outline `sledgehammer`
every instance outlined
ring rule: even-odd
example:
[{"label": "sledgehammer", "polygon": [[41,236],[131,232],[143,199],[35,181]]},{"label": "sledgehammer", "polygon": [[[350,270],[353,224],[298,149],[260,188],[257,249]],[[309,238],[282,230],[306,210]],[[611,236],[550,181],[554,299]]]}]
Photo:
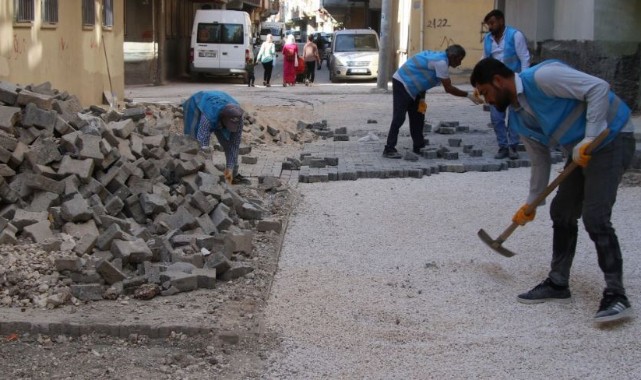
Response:
[{"label": "sledgehammer", "polygon": [[[511,257],[515,255],[514,252],[504,247],[503,244],[519,225],[513,221],[512,224],[496,239],[492,239],[487,232],[482,229],[479,230],[477,234],[481,240],[496,252],[506,257]],[[526,214],[529,214],[537,208],[545,199],[571,172],[579,166],[573,161],[568,165],[567,165],[561,173],[546,187],[542,193],[538,195],[525,211]],[[586,149],[586,154],[590,154],[609,134],[609,129],[606,129],[595,138]]]}]

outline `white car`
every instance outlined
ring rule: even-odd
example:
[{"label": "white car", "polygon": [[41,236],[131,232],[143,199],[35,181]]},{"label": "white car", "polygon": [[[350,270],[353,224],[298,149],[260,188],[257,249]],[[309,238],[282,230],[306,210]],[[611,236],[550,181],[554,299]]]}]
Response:
[{"label": "white car", "polygon": [[376,79],[378,75],[379,49],[380,47],[378,35],[374,30],[368,29],[347,29],[335,32],[332,42],[331,54],[329,62],[330,78],[331,82],[335,82],[341,79],[364,79],[369,80]]}]

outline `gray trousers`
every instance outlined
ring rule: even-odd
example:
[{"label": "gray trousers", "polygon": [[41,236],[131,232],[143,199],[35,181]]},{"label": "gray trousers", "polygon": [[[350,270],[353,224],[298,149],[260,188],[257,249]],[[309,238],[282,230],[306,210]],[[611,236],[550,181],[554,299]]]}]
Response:
[{"label": "gray trousers", "polygon": [[[600,268],[603,272],[606,286],[604,290],[615,293],[625,295],[622,276],[622,256],[617,236],[611,222],[611,213],[616,200],[618,187],[624,172],[630,165],[635,149],[635,141],[632,133],[620,133],[614,140],[593,154],[587,168],[574,170],[560,185],[550,207],[550,213],[553,224],[553,253],[549,278],[557,285],[568,286],[570,271],[576,248],[578,229],[578,219],[582,217],[584,226],[596,248]],[[566,164],[571,163],[571,155]]]}]

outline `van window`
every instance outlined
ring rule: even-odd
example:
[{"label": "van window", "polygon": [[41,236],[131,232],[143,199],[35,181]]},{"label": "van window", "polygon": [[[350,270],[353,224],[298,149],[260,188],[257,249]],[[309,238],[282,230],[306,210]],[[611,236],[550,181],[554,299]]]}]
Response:
[{"label": "van window", "polygon": [[377,38],[375,34],[341,34],[335,36],[335,52],[367,51],[377,51],[379,50]]},{"label": "van window", "polygon": [[241,24],[231,24],[209,23],[199,23],[197,30],[197,43],[212,43],[235,44],[244,44],[243,25]]},{"label": "van window", "polygon": [[262,28],[260,32],[261,36],[262,35],[272,34],[273,37],[279,37],[280,35],[280,30],[277,28]]}]

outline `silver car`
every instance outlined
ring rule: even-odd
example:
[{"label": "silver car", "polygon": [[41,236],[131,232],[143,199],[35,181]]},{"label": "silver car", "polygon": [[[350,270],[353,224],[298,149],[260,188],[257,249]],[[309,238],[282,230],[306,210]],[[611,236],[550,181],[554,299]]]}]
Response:
[{"label": "silver car", "polygon": [[331,54],[329,63],[330,77],[331,82],[335,82],[342,79],[376,79],[378,75],[379,47],[379,39],[377,34],[374,30],[368,29],[347,29],[335,32],[332,44]]}]

